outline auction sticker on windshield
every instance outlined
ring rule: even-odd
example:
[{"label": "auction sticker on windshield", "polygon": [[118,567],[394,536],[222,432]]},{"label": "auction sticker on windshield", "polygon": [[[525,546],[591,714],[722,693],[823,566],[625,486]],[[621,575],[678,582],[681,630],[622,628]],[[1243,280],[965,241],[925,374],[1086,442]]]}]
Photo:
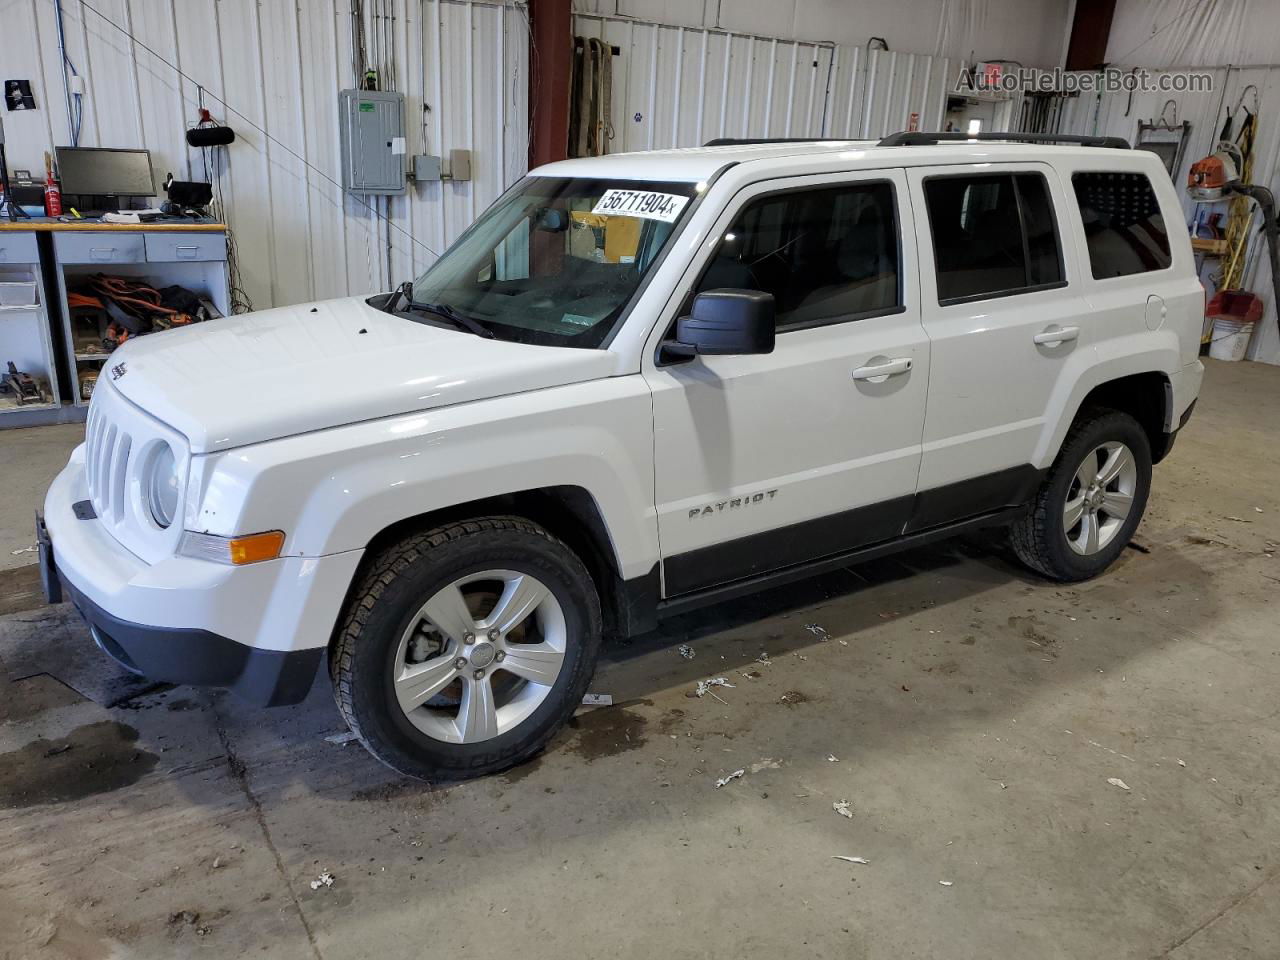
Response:
[{"label": "auction sticker on windshield", "polygon": [[658,192],[617,189],[610,189],[605,192],[592,210],[593,214],[624,216],[658,220],[669,223],[674,221],[688,201],[688,197]]}]

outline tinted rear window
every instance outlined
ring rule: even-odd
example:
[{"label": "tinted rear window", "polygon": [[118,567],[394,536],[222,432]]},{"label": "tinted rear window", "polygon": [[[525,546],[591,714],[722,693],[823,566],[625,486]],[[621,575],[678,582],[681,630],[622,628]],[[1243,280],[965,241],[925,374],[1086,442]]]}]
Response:
[{"label": "tinted rear window", "polygon": [[1089,252],[1092,275],[1096,279],[1111,278],[1164,269],[1171,265],[1171,256],[1169,239],[1156,195],[1148,178],[1141,173],[1090,172],[1073,174],[1072,181],[1084,227]]}]

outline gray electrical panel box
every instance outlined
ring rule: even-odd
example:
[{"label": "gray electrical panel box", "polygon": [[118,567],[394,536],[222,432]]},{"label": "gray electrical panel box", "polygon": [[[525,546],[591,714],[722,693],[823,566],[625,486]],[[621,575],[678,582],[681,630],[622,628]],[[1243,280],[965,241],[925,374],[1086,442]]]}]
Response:
[{"label": "gray electrical panel box", "polygon": [[421,154],[415,156],[413,162],[414,178],[416,182],[421,183],[440,181],[442,177],[441,160],[439,156]]},{"label": "gray electrical panel box", "polygon": [[339,91],[339,126],[343,188],[353,194],[376,195],[404,194],[406,187],[405,164],[406,143],[404,132],[404,95],[396,92],[353,90]]}]

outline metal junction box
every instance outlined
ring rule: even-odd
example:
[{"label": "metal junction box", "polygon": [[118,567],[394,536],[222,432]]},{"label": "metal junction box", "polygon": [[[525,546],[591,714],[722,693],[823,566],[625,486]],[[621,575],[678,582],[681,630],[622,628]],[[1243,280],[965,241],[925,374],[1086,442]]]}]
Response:
[{"label": "metal junction box", "polygon": [[404,98],[402,93],[348,89],[339,92],[339,126],[343,188],[354,194],[375,195],[404,194],[406,187],[405,165]]}]

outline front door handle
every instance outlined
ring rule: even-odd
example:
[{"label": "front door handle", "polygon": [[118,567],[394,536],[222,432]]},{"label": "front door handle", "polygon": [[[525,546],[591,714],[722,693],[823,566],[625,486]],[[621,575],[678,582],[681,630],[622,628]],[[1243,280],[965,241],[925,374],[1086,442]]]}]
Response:
[{"label": "front door handle", "polygon": [[1061,327],[1055,324],[1048,327],[1040,333],[1034,336],[1034,342],[1039,345],[1057,346],[1063,343],[1077,340],[1079,335],[1079,326]]},{"label": "front door handle", "polygon": [[852,374],[852,379],[877,383],[883,382],[891,376],[906,373],[912,369],[912,359],[908,357],[891,359],[883,358],[875,358],[872,363],[855,369]]}]

